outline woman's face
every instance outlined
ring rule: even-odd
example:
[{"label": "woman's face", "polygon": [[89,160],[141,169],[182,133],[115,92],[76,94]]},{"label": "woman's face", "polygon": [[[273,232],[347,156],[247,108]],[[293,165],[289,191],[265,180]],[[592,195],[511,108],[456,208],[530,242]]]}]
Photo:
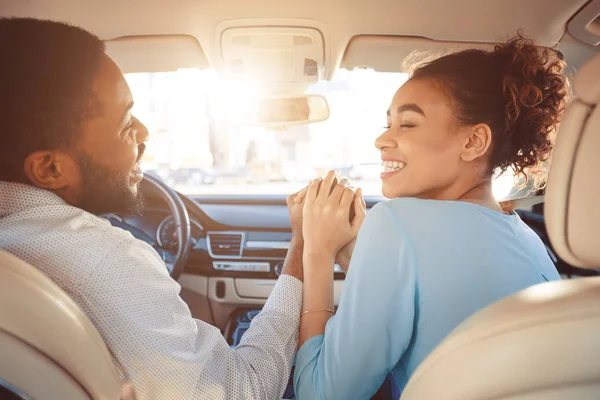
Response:
[{"label": "woman's face", "polygon": [[386,131],[376,140],[375,145],[381,151],[383,170],[381,176],[383,193],[386,198],[411,197],[434,199],[452,199],[453,187],[456,183],[464,164],[461,160],[461,152],[464,146],[464,135],[457,134],[461,128],[452,110],[447,96],[438,89],[429,80],[408,80],[396,93],[388,110]]}]

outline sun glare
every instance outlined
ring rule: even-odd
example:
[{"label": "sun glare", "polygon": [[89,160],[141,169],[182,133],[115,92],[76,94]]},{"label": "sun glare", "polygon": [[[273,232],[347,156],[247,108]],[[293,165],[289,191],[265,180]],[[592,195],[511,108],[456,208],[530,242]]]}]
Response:
[{"label": "sun glare", "polygon": [[[381,184],[378,168],[372,166],[380,163],[380,155],[373,144],[385,124],[385,112],[394,93],[407,78],[406,74],[377,72],[370,70],[339,70],[331,81],[321,81],[309,87],[305,93],[322,95],[328,100],[331,114],[328,120],[318,123],[294,126],[278,131],[247,123],[256,113],[259,99],[267,94],[267,89],[252,81],[237,79],[228,79],[212,70],[183,69],[174,72],[128,74],[127,79],[135,98],[134,114],[148,127],[151,134],[144,160],[144,169],[157,174],[178,190],[187,194],[238,194],[242,193],[271,194],[291,193],[316,176],[323,175],[330,169],[337,169],[348,177],[368,195],[381,196]],[[493,184],[493,194],[499,200],[505,199],[513,187],[513,176],[507,175],[496,179]]]}]

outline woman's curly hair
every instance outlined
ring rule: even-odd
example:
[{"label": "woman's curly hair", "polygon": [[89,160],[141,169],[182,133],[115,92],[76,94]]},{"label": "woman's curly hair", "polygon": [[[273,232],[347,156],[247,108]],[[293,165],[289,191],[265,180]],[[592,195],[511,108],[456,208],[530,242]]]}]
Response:
[{"label": "woman's curly hair", "polygon": [[536,46],[532,40],[524,38],[520,31],[518,35],[504,44],[498,45],[491,51],[471,49],[449,54],[417,65],[410,79],[431,79],[448,94],[457,117],[461,123],[472,125],[479,123],[486,123],[492,131],[492,143],[488,159],[489,173],[504,172],[510,167],[525,186],[529,178],[533,179],[535,190],[545,186],[547,171],[546,165],[550,158],[558,125],[561,119],[570,95],[570,88],[568,80],[564,73],[566,65],[561,54],[553,50]]}]

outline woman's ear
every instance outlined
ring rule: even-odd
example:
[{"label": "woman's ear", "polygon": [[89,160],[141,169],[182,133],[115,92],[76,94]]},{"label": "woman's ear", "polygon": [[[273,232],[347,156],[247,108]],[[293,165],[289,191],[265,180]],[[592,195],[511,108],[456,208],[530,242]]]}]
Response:
[{"label": "woman's ear", "polygon": [[490,127],[486,124],[478,124],[466,128],[464,132],[465,138],[464,146],[461,153],[461,158],[463,161],[470,162],[475,161],[481,158],[486,154],[492,143],[492,133]]}]

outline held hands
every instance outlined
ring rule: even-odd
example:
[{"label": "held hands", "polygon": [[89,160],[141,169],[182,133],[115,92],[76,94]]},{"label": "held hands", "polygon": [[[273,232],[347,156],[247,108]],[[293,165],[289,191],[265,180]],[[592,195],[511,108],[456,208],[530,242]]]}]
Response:
[{"label": "held hands", "polygon": [[290,222],[293,240],[294,239],[301,242],[303,241],[302,222],[303,206],[302,201],[306,194],[308,187],[298,192],[293,194],[287,197],[286,201],[290,218]]},{"label": "held hands", "polygon": [[[330,171],[324,179],[314,179],[307,189],[298,193],[293,202],[297,204],[303,203],[301,227],[305,245],[305,252],[322,254],[333,258],[341,249],[356,238],[359,229],[366,215],[366,209],[361,190],[357,191],[356,196],[352,189],[348,187],[348,181],[343,179],[338,182],[335,171]],[[350,223],[350,207],[354,208],[355,216]]]}]

